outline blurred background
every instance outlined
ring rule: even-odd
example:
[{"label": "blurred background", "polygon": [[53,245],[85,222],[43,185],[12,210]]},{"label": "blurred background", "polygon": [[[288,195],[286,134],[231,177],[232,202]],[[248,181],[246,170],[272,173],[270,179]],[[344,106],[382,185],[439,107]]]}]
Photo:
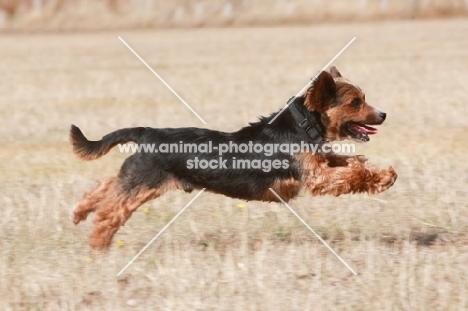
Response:
[{"label": "blurred background", "polygon": [[172,1],[154,0],[0,0],[0,28],[20,30],[85,30],[160,27],[190,27],[244,25],[271,25],[313,23],[336,21],[341,22],[390,19],[405,19],[462,16],[466,16],[468,12],[468,1],[464,0],[337,0],[333,1],[319,0],[214,0],[207,1],[197,0],[176,0]]},{"label": "blurred background", "polygon": [[[0,310],[399,310],[468,310],[468,102],[468,0],[299,0],[295,1],[223,0],[136,0],[132,1],[26,0],[0,0]],[[345,77],[365,90],[367,102],[386,112],[388,117],[368,143],[356,145],[356,153],[368,156],[370,165],[381,168],[394,167],[399,176],[394,186],[383,194],[312,197],[305,191],[289,203],[359,275],[353,276],[281,203],[247,202],[205,192],[120,276],[116,275],[197,193],[170,192],[138,209],[116,235],[108,254],[94,253],[88,245],[94,214],[75,227],[69,218],[73,207],[98,180],[116,175],[127,155],[114,150],[96,161],[83,162],[74,155],[67,136],[71,123],[80,127],[89,139],[96,140],[116,129],[135,126],[166,127],[201,127],[232,132],[278,110],[354,37],[358,38],[334,63]],[[209,123],[204,125],[121,43],[119,35]]]}]

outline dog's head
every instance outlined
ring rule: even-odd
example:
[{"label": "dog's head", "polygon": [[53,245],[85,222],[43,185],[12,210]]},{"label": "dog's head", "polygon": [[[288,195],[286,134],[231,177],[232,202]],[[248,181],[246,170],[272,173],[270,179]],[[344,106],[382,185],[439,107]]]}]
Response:
[{"label": "dog's head", "polygon": [[378,109],[369,105],[365,99],[365,95],[361,89],[343,77],[336,67],[331,67],[329,72],[323,71],[307,91],[305,98],[305,106],[311,111],[315,111],[321,113],[321,120],[326,130],[325,139],[329,141],[334,141],[348,139],[364,142],[370,141],[368,135],[377,133],[377,130],[369,125],[381,125],[386,118],[386,114]]}]

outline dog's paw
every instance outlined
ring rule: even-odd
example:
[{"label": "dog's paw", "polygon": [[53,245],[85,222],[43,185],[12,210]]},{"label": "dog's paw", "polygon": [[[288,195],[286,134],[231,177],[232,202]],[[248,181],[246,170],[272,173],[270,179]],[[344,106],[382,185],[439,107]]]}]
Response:
[{"label": "dog's paw", "polygon": [[75,206],[72,211],[71,216],[72,220],[74,224],[75,225],[79,224],[82,220],[83,221],[87,219],[87,214],[83,213],[80,213],[76,211],[76,206]]},{"label": "dog's paw", "polygon": [[359,161],[359,162],[363,164],[367,162],[369,160],[363,155],[358,155],[354,157]]},{"label": "dog's paw", "polygon": [[384,170],[380,170],[376,172],[375,173],[376,182],[373,186],[371,190],[371,193],[377,193],[385,191],[391,187],[396,181],[398,176],[393,167],[389,167],[388,169]]},{"label": "dog's paw", "polygon": [[351,156],[347,158],[346,159],[345,161],[347,162],[348,166],[352,168],[359,169],[363,168],[365,163],[367,160],[368,159],[361,155],[357,155],[359,156]]}]

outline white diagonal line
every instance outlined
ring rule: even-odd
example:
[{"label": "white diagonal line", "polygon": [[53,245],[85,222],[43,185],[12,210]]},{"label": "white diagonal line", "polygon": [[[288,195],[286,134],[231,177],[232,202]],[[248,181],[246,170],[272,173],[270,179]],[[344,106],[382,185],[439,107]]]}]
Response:
[{"label": "white diagonal line", "polygon": [[346,267],[355,275],[357,275],[357,273],[335,252],[318,234],[300,217],[283,199],[271,188],[268,189],[288,208],[302,223],[305,226],[328,248]]},{"label": "white diagonal line", "polygon": [[134,51],[126,42],[124,39],[119,36],[118,37],[118,38],[135,56],[153,73],[170,91],[199,119],[203,124],[207,124],[195,110],[181,97],[179,95],[162,77],[149,66],[145,60],[141,58],[139,54]]},{"label": "white diagonal line", "polygon": [[117,275],[118,276],[124,272],[144,251],[165,231],[192,203],[199,197],[206,188],[202,188],[199,192],[188,204],[177,213],[167,225],[163,227],[160,231],[151,241],[147,243],[145,247],[136,255],[134,257]]},{"label": "white diagonal line", "polygon": [[[329,62],[304,86],[297,94],[295,97],[298,97],[303,95],[306,90],[310,87],[317,77],[331,65],[348,47],[355,41],[356,37],[353,37]],[[277,113],[277,115],[267,124],[272,124],[276,119],[282,113],[288,108],[290,103],[293,101],[289,101],[281,111]]]}]

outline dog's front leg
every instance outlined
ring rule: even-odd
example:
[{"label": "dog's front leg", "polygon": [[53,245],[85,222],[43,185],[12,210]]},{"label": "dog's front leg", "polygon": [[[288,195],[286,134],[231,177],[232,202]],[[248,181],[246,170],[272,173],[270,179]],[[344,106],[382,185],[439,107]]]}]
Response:
[{"label": "dog's front leg", "polygon": [[304,185],[312,195],[321,195],[330,194],[336,196],[343,194],[354,193],[365,193],[373,194],[385,191],[395,183],[397,176],[395,170],[391,167],[387,169],[374,169],[367,166],[362,158],[356,157],[350,157],[346,159],[347,165],[343,165],[331,167],[327,165],[321,165],[312,169],[305,170],[303,177]]}]

